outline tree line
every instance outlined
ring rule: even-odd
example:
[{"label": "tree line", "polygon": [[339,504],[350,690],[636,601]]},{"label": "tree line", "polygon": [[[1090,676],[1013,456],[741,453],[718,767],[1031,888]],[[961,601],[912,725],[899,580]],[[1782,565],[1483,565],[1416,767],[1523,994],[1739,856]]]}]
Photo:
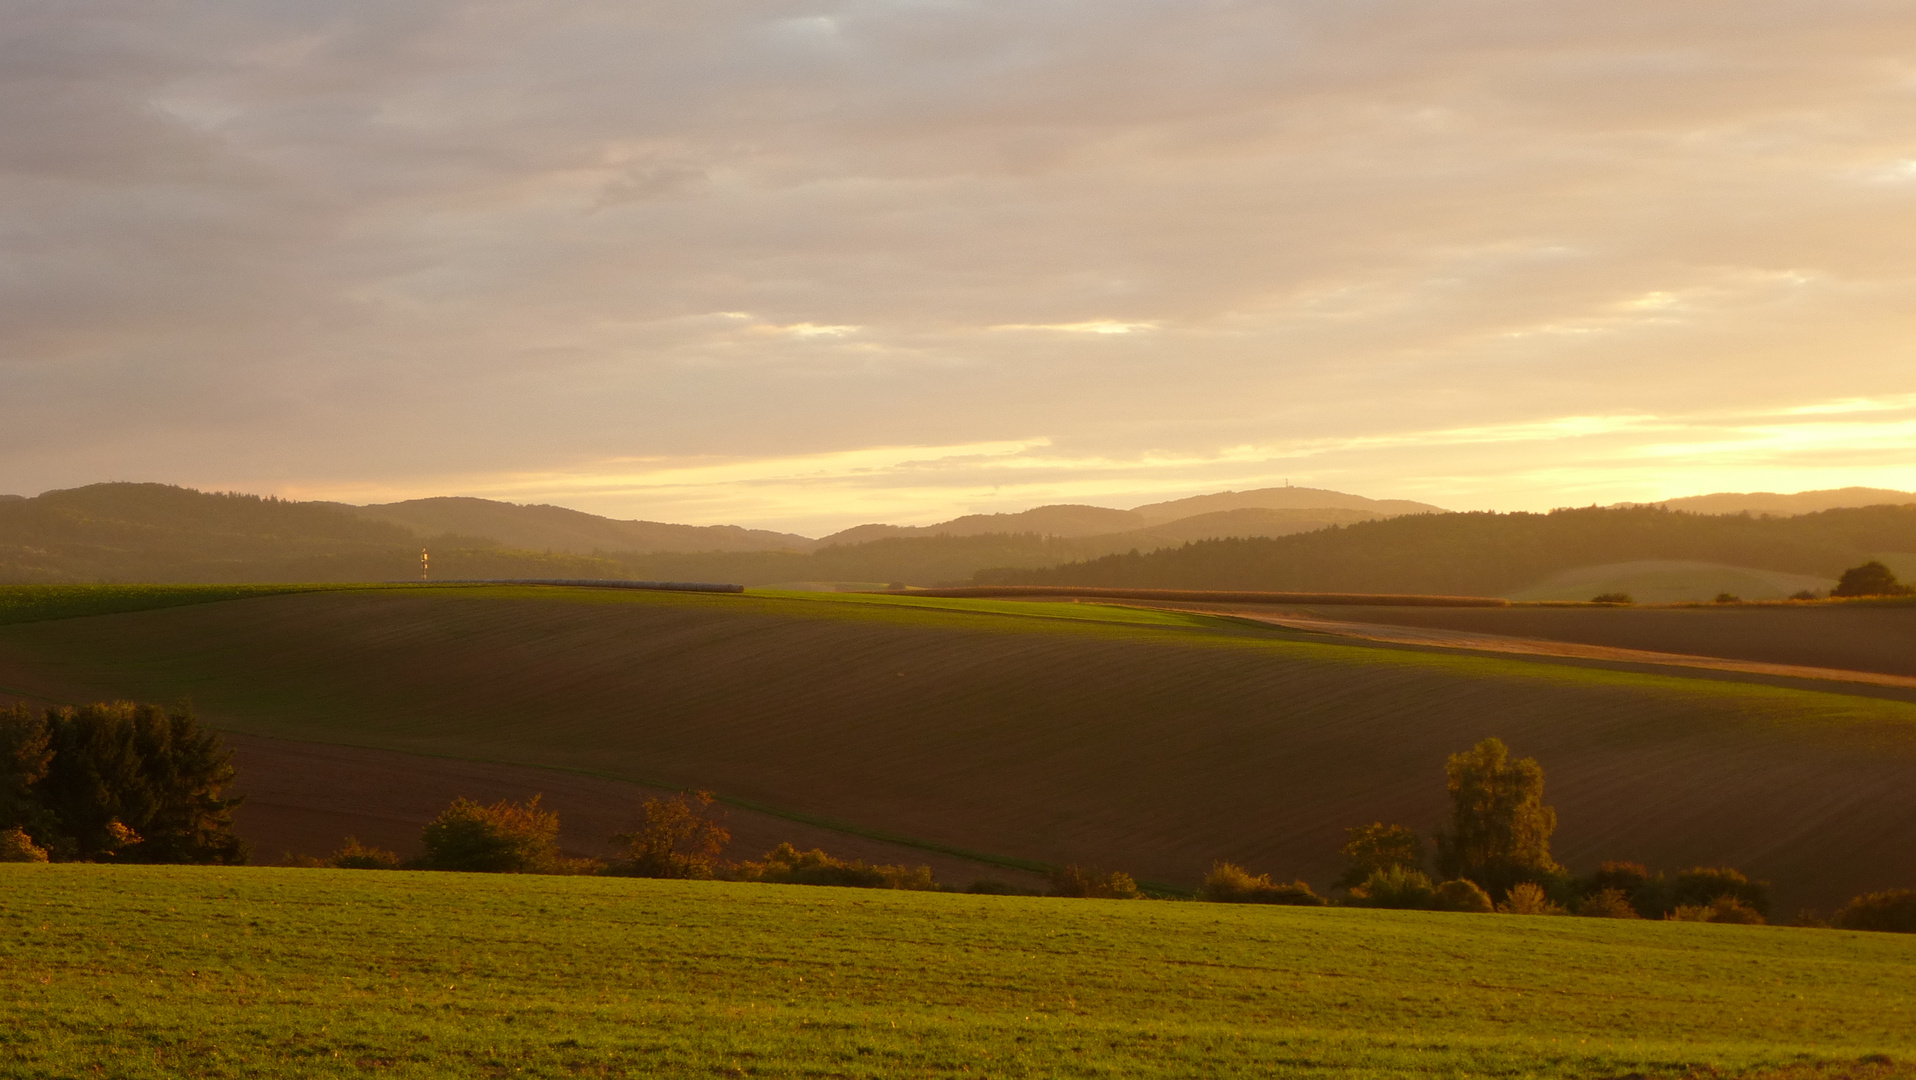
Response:
[{"label": "tree line", "polygon": [[[1633,862],[1604,862],[1591,873],[1575,875],[1550,856],[1557,815],[1544,801],[1544,770],[1534,758],[1514,758],[1501,740],[1488,738],[1444,763],[1450,815],[1427,844],[1415,829],[1379,821],[1350,828],[1342,851],[1348,865],[1327,898],[1302,881],[1281,882],[1224,861],[1213,865],[1196,897],[1210,902],[1320,905],[1763,924],[1772,913],[1769,886],[1729,867],[1693,867],[1665,875]],[[0,860],[239,864],[248,851],[233,831],[232,811],[242,800],[224,793],[235,777],[229,750],[186,709],[118,702],[32,712],[20,704],[0,709]],[[579,874],[988,893],[1037,892],[986,878],[962,889],[938,883],[928,866],[876,865],[782,843],[758,859],[724,859],[731,835],[711,793],[702,791],[645,799],[632,829],[611,838],[621,855],[609,860],[568,856],[559,849],[560,817],[532,799],[490,803],[459,797],[422,829],[420,855],[410,859],[351,839],[324,859],[293,860],[298,864],[353,869]],[[1832,921],[1843,928],[1916,932],[1916,890],[1898,889],[1857,896]],[[1045,894],[1062,897],[1130,899],[1147,895],[1127,872],[1068,865],[1052,870]],[[1810,913],[1798,913],[1798,925],[1830,925]]]}]

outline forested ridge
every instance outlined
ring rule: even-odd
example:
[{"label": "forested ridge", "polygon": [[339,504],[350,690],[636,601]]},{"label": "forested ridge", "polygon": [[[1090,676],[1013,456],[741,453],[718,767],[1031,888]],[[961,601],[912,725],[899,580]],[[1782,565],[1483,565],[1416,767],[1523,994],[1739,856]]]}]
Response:
[{"label": "forested ridge", "polygon": [[1547,513],[1462,513],[1407,516],[1281,537],[1208,540],[1155,551],[1118,554],[1037,570],[981,570],[974,581],[990,585],[1044,585],[1498,595],[1575,567],[1643,560],[1690,560],[1831,577],[1877,553],[1916,551],[1915,504],[1832,510],[1792,517],[1691,514],[1654,507],[1561,509]]}]

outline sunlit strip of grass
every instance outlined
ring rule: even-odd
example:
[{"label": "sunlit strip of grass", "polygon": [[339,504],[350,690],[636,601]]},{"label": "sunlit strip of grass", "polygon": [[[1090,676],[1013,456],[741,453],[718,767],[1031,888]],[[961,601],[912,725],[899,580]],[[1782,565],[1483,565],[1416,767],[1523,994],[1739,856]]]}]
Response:
[{"label": "sunlit strip of grass", "polygon": [[1867,1054],[1905,1061],[1916,1048],[1916,940],[1893,935],[1661,922],[969,896],[699,882],[306,870],[68,865],[0,869],[0,1076],[88,1075],[102,1062],[114,1076],[599,1075],[1237,1077],[1671,1076],[1815,1064],[1851,1066]]}]

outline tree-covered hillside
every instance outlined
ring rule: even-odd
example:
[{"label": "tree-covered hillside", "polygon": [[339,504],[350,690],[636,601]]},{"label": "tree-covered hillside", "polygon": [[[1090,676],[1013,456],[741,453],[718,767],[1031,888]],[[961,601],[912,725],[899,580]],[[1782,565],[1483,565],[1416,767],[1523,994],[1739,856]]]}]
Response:
[{"label": "tree-covered hillside", "polygon": [[1208,540],[1152,552],[1129,552],[1037,570],[1002,569],[979,572],[977,584],[1061,585],[1500,595],[1574,567],[1648,559],[1693,560],[1830,577],[1880,552],[1916,552],[1915,505],[1832,510],[1787,518],[1687,514],[1654,507],[1564,509],[1547,513],[1469,513],[1407,516],[1281,537]]}]

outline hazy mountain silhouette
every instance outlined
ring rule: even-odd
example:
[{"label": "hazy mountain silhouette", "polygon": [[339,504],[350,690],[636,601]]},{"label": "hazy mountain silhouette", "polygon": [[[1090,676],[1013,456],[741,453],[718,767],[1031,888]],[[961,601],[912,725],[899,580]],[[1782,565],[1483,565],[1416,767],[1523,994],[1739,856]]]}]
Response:
[{"label": "hazy mountain silhouette", "polygon": [[724,525],[696,526],[608,518],[550,505],[524,505],[467,497],[434,497],[345,509],[359,517],[398,525],[423,538],[449,533],[488,538],[502,547],[586,554],[610,552],[810,550],[814,541],[798,535]]},{"label": "hazy mountain silhouette", "polygon": [[1286,486],[1238,492],[1230,491],[1138,506],[1132,511],[1154,522],[1177,520],[1195,515],[1243,509],[1297,510],[1331,508],[1365,510],[1381,517],[1426,513],[1446,513],[1445,509],[1429,504],[1405,500],[1376,500],[1329,490]]},{"label": "hazy mountain silhouette", "polygon": [[1750,513],[1780,516],[1812,513],[1825,510],[1880,505],[1903,505],[1916,503],[1916,493],[1863,487],[1847,487],[1787,494],[1763,492],[1749,493],[1717,493],[1665,500],[1651,505],[1700,514],[1727,514]]}]

